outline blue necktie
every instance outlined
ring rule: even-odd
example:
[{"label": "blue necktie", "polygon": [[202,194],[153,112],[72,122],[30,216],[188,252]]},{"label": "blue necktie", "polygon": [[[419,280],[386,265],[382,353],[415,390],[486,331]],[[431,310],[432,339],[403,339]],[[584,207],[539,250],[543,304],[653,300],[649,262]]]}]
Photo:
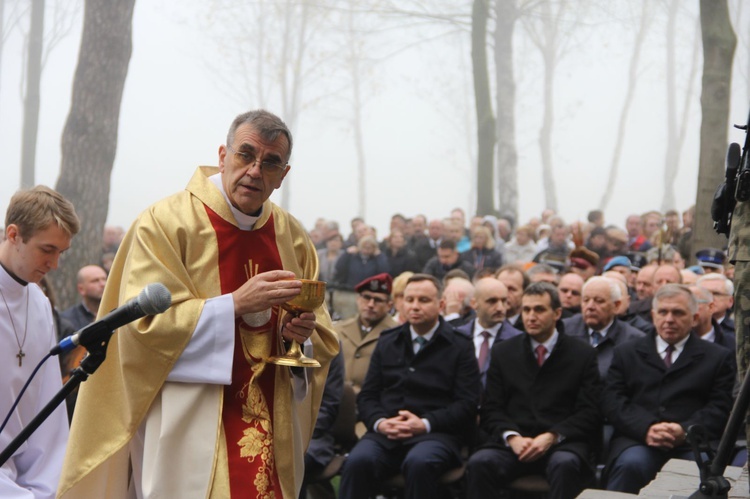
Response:
[{"label": "blue necktie", "polygon": [[418,353],[424,346],[427,341],[424,337],[420,336],[418,336],[415,340],[417,344],[417,346],[414,353]]},{"label": "blue necktie", "polygon": [[602,340],[603,338],[602,334],[598,331],[593,331],[591,334],[591,342],[592,346],[596,347]]}]

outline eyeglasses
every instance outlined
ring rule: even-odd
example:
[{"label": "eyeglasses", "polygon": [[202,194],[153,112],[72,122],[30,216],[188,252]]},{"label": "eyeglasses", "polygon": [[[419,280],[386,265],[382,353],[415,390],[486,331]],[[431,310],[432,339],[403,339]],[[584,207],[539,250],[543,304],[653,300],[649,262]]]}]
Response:
[{"label": "eyeglasses", "polygon": [[385,298],[375,296],[367,294],[360,294],[359,297],[366,303],[370,303],[368,302],[372,301],[377,305],[381,305],[387,303],[389,300]]},{"label": "eyeglasses", "polygon": [[227,149],[233,153],[236,160],[246,168],[252,169],[256,163],[259,163],[261,172],[267,175],[274,176],[279,176],[284,171],[286,164],[282,162],[270,160],[265,160],[261,161],[259,157],[258,159],[253,151],[238,151],[227,144]]}]

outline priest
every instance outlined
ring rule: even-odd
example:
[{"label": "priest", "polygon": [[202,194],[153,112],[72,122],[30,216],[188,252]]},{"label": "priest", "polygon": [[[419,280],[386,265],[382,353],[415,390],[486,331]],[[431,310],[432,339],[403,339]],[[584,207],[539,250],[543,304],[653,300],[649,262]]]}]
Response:
[{"label": "priest", "polygon": [[[339,349],[325,307],[297,316],[285,313],[279,306],[300,293],[300,278],[315,279],[319,271],[315,248],[299,222],[267,199],[289,173],[292,135],[281,119],[263,110],[241,114],[231,125],[225,145],[219,147],[218,168],[200,167],[184,191],[157,203],[140,215],[124,238],[111,269],[100,310],[110,310],[138,294],[148,283],[162,282],[172,294],[172,307],[163,314],[142,318],[118,330],[109,345],[105,362],[82,388],[75,414],[59,492],[62,498],[86,499],[140,497],[221,498],[267,497],[296,498],[302,482],[304,453],[313,430],[330,362]],[[292,341],[297,341],[324,366],[318,369],[281,367],[267,362],[270,357],[283,352]]]}]

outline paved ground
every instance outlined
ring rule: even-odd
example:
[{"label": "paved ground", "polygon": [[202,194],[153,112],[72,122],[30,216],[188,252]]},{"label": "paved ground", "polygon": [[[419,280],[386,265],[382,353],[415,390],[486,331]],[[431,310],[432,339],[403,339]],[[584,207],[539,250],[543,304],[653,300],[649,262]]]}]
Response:
[{"label": "paved ground", "polygon": [[[585,490],[577,499],[633,499],[637,498],[658,499],[676,499],[687,498],[697,490],[700,483],[698,468],[695,462],[675,459],[668,462],[653,481],[637,495],[609,492],[598,490]],[[748,490],[748,475],[747,468],[728,467],[723,475],[732,485],[728,498],[733,499],[746,499],[750,498]]]}]

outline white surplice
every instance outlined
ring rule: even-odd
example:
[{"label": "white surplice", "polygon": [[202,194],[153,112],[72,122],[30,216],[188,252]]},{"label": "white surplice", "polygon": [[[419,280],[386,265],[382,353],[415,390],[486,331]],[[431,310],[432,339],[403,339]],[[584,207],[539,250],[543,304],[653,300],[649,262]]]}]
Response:
[{"label": "white surplice", "polygon": [[[23,386],[38,363],[55,344],[55,336],[51,305],[38,284],[23,284],[17,281],[0,266],[0,289],[2,293],[0,300],[0,403],[0,422],[5,418]],[[50,416],[11,457],[0,469],[0,496],[4,499],[51,499],[55,496],[68,437],[68,422],[64,402]],[[58,360],[53,357],[44,364],[25,393],[0,436],[0,451],[5,449],[61,388],[61,374]],[[19,367],[19,342],[25,355]],[[8,310],[13,314],[11,319],[8,315]],[[27,299],[28,303],[28,324],[27,319]]]}]

